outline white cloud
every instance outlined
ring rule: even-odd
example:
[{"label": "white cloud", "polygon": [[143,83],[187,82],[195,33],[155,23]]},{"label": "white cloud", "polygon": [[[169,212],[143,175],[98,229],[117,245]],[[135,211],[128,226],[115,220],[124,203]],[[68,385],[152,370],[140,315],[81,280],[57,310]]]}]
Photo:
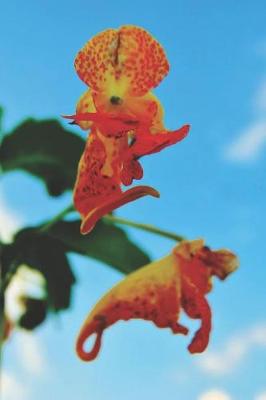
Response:
[{"label": "white cloud", "polygon": [[[14,359],[17,363],[17,367],[26,372],[30,376],[40,379],[45,379],[50,375],[51,365],[49,365],[45,356],[45,351],[44,346],[36,334],[35,334],[20,330],[12,337],[12,344],[14,345],[15,353]],[[23,381],[15,374],[3,369],[1,373],[1,400],[27,400],[30,396],[30,387],[28,384],[27,380]],[[6,345],[3,349],[4,353],[4,359],[8,359],[8,352],[10,347]]]},{"label": "white cloud", "polygon": [[261,120],[255,122],[241,132],[239,136],[226,148],[225,153],[225,159],[236,162],[246,162],[255,161],[266,148],[266,120]]},{"label": "white cloud", "polygon": [[3,195],[0,191],[0,236],[2,240],[7,242],[11,240],[13,235],[18,229],[21,225],[22,221],[21,217],[19,216],[9,208],[5,199]]},{"label": "white cloud", "polygon": [[213,389],[214,390],[210,390],[204,393],[199,396],[198,400],[232,400],[231,396],[225,392],[221,390]]},{"label": "white cloud", "polygon": [[35,334],[20,330],[17,335],[15,344],[16,344],[17,353],[19,354],[19,360],[24,370],[29,371],[27,372],[34,375],[43,376],[47,374],[48,368],[48,364],[45,355],[43,344],[38,338]]},{"label": "white cloud", "polygon": [[216,375],[230,374],[255,347],[266,347],[266,322],[253,327],[244,333],[235,336],[229,339],[225,344],[224,348],[218,351],[208,351],[197,359],[197,364],[204,372]]},{"label": "white cloud", "polygon": [[240,163],[253,162],[257,160],[266,149],[266,79],[264,79],[259,86],[256,94],[255,94],[253,103],[255,116],[252,122],[245,128],[228,144],[224,150],[224,158],[229,161]]},{"label": "white cloud", "polygon": [[44,294],[44,290],[45,282],[44,278],[42,274],[36,270],[30,268],[24,264],[19,267],[17,271],[13,277],[5,293],[5,311],[10,320],[16,322],[25,310],[25,304],[21,300],[25,296],[31,296],[35,298],[43,298]]},{"label": "white cloud", "polygon": [[18,382],[17,378],[10,373],[6,371],[2,371],[1,376],[1,396],[2,400],[26,400],[27,396],[27,391],[23,384],[22,383]]},{"label": "white cloud", "polygon": [[265,391],[261,393],[256,396],[255,396],[254,400],[266,400],[266,391]]}]

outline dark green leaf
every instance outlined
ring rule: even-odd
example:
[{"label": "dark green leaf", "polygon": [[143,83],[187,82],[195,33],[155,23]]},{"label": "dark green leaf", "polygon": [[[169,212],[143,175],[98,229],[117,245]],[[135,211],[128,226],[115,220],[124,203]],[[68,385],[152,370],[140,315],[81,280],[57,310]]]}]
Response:
[{"label": "dark green leaf", "polygon": [[75,180],[78,162],[84,147],[84,140],[73,133],[65,129],[55,120],[43,120],[39,121],[32,119],[28,119],[17,127],[9,134],[5,135],[0,146],[0,161],[3,172],[21,169],[40,178],[45,182],[49,195],[56,196],[73,187]]},{"label": "dark green leaf", "polygon": [[129,239],[127,235],[122,229],[103,221],[99,221],[96,226],[90,234],[84,236],[80,234],[80,221],[73,221],[69,222],[61,221],[50,227],[47,233],[55,239],[57,239],[65,245],[66,251],[75,252],[97,259],[115,268],[124,273],[129,273],[149,262],[150,260],[146,253],[142,250]]},{"label": "dark green leaf", "polygon": [[6,278],[6,274],[8,274],[10,270],[10,268],[14,268],[14,273],[18,264],[16,257],[17,251],[16,247],[14,243],[8,244],[3,244],[2,242],[0,252],[0,263],[1,277],[0,281],[1,285],[1,289],[5,278]]},{"label": "dark green leaf", "polygon": [[16,251],[16,259],[19,260],[19,264],[25,264],[40,271],[44,276],[46,280],[46,288],[48,296],[49,307],[54,310],[58,310],[68,308],[70,304],[72,284],[76,282],[67,258],[65,254],[65,250],[58,240],[43,234],[40,234],[38,230],[29,228],[21,231],[16,235],[14,244]]},{"label": "dark green leaf", "polygon": [[2,245],[1,259],[4,273],[6,274],[11,266],[17,267],[23,263],[34,269],[38,270],[44,275],[46,282],[46,290],[47,296],[43,299],[30,299],[26,304],[26,312],[23,314],[18,323],[23,327],[27,329],[33,329],[37,326],[45,319],[47,310],[61,310],[69,307],[71,298],[71,290],[75,280],[66,256],[66,252],[75,252],[101,261],[115,268],[124,273],[128,273],[144,265],[150,261],[148,256],[128,238],[127,234],[121,229],[113,225],[103,221],[99,221],[93,231],[89,235],[83,236],[79,232],[80,221],[59,221],[45,231],[41,231],[40,228],[27,228],[22,230],[17,233],[12,244]]},{"label": "dark green leaf", "polygon": [[28,330],[32,330],[42,323],[45,319],[47,315],[47,303],[45,300],[41,299],[33,298],[29,297],[24,299],[26,311],[25,312],[20,318],[18,322],[18,325],[23,328]]}]

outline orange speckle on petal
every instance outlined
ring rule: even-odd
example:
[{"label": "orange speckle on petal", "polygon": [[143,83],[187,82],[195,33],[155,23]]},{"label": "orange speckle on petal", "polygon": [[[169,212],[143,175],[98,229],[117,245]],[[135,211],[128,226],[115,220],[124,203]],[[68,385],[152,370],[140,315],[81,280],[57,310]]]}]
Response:
[{"label": "orange speckle on petal", "polygon": [[148,32],[141,28],[133,26],[124,26],[119,29],[120,40],[119,55],[120,62],[123,66],[122,69],[122,73],[126,73],[130,81],[130,94],[133,96],[142,96],[150,90],[158,85],[167,74],[169,71],[169,65],[162,47]]},{"label": "orange speckle on petal", "polygon": [[84,47],[78,54],[75,60],[75,68],[80,78],[95,91],[100,91],[104,89],[104,85],[107,80],[118,81],[125,83],[124,78],[126,79],[130,94],[134,96],[142,96],[151,89],[157,86],[169,71],[169,65],[162,47],[148,32],[141,28],[134,26],[122,26],[119,30],[109,29],[100,33],[86,43]]},{"label": "orange speckle on petal", "polygon": [[101,82],[107,73],[113,71],[113,65],[115,61],[118,37],[117,35],[117,31],[113,29],[109,29],[100,33],[87,42],[83,49],[77,54],[75,61],[75,68],[80,78],[90,87],[95,90],[101,90]]}]

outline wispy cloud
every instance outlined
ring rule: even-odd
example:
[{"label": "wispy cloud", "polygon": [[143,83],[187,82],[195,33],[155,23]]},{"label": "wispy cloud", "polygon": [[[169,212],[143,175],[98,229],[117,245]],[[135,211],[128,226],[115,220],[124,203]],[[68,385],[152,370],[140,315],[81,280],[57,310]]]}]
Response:
[{"label": "wispy cloud", "polygon": [[[14,360],[17,360],[17,366],[23,371],[27,372],[28,375],[33,376],[39,379],[46,379],[49,375],[51,368],[50,364],[48,367],[48,362],[45,355],[45,350],[43,342],[35,334],[24,331],[18,331],[13,340],[15,351],[15,356]],[[6,400],[26,400],[30,398],[30,387],[27,387],[27,381],[22,382],[20,377],[15,373],[3,368],[1,374],[1,399]],[[8,357],[9,346],[4,346],[4,359]]]},{"label": "wispy cloud", "polygon": [[230,400],[232,399],[230,395],[224,391],[222,390],[216,389],[212,389],[205,392],[198,397],[198,400]]},{"label": "wispy cloud", "polygon": [[256,121],[248,127],[242,131],[238,137],[226,148],[225,153],[225,159],[236,162],[252,162],[259,158],[261,154],[266,148],[266,119],[264,120]]},{"label": "wispy cloud", "polygon": [[44,350],[44,345],[36,335],[36,334],[25,332],[27,331],[19,331],[16,340],[16,346],[17,352],[20,356],[19,357],[19,361],[23,369],[32,375],[45,376],[49,370],[47,361]]},{"label": "wispy cloud", "polygon": [[253,103],[254,109],[254,117],[252,122],[246,127],[234,138],[232,142],[228,144],[224,150],[224,158],[229,161],[233,162],[242,163],[253,162],[259,158],[266,149],[266,80],[264,79],[259,86],[257,92],[254,97]]},{"label": "wispy cloud", "polygon": [[266,391],[260,393],[256,396],[255,396],[254,400],[266,400]]},{"label": "wispy cloud", "polygon": [[26,389],[22,383],[18,382],[18,381],[15,376],[10,373],[6,371],[2,371],[1,376],[1,391],[2,399],[5,400],[26,400],[28,396],[27,390]]},{"label": "wispy cloud", "polygon": [[224,348],[218,351],[208,351],[197,359],[197,364],[204,372],[216,375],[221,375],[231,373],[255,347],[266,347],[266,323],[262,323],[251,328],[244,333],[238,334],[231,338],[225,343]]},{"label": "wispy cloud", "polygon": [[43,298],[45,289],[45,281],[43,275],[38,271],[31,268],[24,264],[22,264],[17,270],[10,283],[5,293],[5,311],[8,316],[10,320],[16,322],[25,310],[25,303],[21,302],[21,298],[26,297]]},{"label": "wispy cloud", "polygon": [[0,191],[0,236],[2,240],[7,242],[11,240],[13,235],[21,225],[22,221],[22,219],[20,216],[10,209],[5,199],[3,194]]}]

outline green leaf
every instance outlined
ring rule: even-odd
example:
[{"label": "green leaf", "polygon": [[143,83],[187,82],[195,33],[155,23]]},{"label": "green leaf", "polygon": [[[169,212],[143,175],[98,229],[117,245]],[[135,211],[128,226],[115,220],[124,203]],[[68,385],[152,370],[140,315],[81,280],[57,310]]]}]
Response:
[{"label": "green leaf", "polygon": [[55,196],[62,194],[65,190],[72,189],[75,181],[76,174],[78,163],[84,147],[84,140],[75,134],[65,129],[55,120],[40,120],[28,119],[14,129],[11,133],[4,136],[0,148],[0,161],[3,172],[20,169],[40,178],[45,182],[48,191],[50,195]]},{"label": "green leaf", "polygon": [[28,297],[24,299],[25,311],[18,321],[18,325],[23,328],[28,330],[32,330],[34,329],[44,321],[47,315],[47,304],[46,300],[36,298]]},{"label": "green leaf", "polygon": [[75,252],[88,256],[101,261],[115,268],[124,273],[129,273],[146,264],[150,261],[148,255],[129,239],[127,235],[122,229],[103,221],[99,221],[91,233],[85,236],[80,234],[80,221],[73,221],[69,222],[65,221],[61,221],[51,226],[47,232],[52,238],[60,240],[61,243],[65,245],[66,251]]},{"label": "green leaf", "polygon": [[0,256],[4,275],[8,273],[10,267],[19,267],[22,263],[41,272],[46,280],[46,295],[42,299],[25,298],[26,311],[21,317],[17,324],[27,329],[33,329],[44,321],[47,314],[47,310],[58,311],[68,308],[71,303],[71,292],[75,279],[66,256],[66,252],[75,252],[101,261],[115,268],[124,273],[128,273],[148,263],[150,259],[140,248],[131,241],[123,230],[105,221],[99,221],[93,231],[88,235],[82,236],[79,230],[81,221],[59,221],[42,231],[43,226],[36,228],[26,228],[20,231],[15,236],[12,244],[3,244]]},{"label": "green leaf", "polygon": [[14,257],[14,254],[15,250],[13,250],[13,245],[11,244],[7,244],[1,243],[0,248],[0,275],[1,279],[0,283],[2,281],[8,271],[9,267],[10,263],[11,264]]},{"label": "green leaf", "polygon": [[19,232],[15,237],[13,245],[13,256],[17,264],[25,264],[32,268],[40,271],[46,279],[46,283],[47,297],[49,308],[56,311],[64,309],[69,307],[71,299],[71,290],[75,280],[74,276],[67,258],[65,252],[64,246],[57,240],[44,234],[40,234],[38,230],[31,228],[27,228]]},{"label": "green leaf", "polygon": [[4,112],[3,108],[0,106],[0,137],[2,134],[2,124]]}]

